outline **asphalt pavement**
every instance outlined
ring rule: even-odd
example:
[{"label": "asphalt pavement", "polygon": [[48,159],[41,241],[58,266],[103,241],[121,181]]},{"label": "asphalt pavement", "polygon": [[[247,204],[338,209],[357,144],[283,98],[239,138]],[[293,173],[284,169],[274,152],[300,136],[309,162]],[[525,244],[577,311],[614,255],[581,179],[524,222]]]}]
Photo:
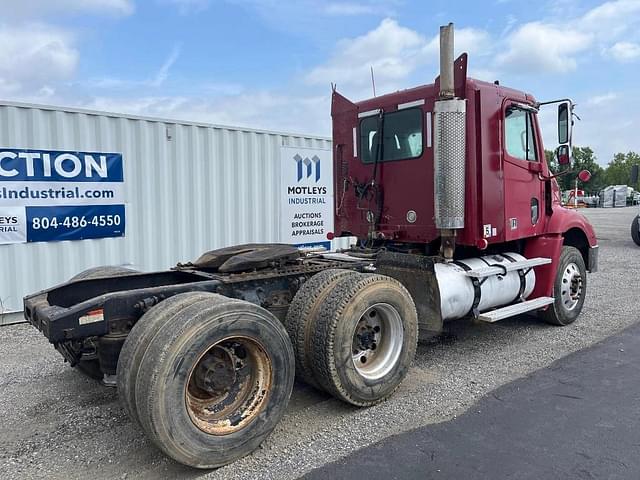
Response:
[{"label": "asphalt pavement", "polygon": [[322,480],[331,479],[475,479],[640,479],[640,325],[635,325],[590,348],[576,352],[528,376],[510,383],[488,394],[466,413],[454,420],[424,427],[392,437],[311,472],[306,478]]}]

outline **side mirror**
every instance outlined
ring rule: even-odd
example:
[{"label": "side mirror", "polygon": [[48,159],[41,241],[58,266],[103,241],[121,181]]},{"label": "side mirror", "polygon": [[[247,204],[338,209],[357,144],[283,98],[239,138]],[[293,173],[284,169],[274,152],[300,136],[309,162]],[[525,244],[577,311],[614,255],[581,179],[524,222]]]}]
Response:
[{"label": "side mirror", "polygon": [[559,165],[569,165],[571,162],[571,157],[569,145],[565,144],[566,145],[560,145],[556,150],[556,155]]},{"label": "side mirror", "polygon": [[578,173],[578,178],[581,182],[585,183],[590,181],[591,177],[592,177],[590,172],[587,170],[583,170]]},{"label": "side mirror", "polygon": [[630,183],[635,186],[638,182],[640,167],[640,165],[637,164],[632,166],[631,170],[631,174]]},{"label": "side mirror", "polygon": [[563,102],[558,105],[558,141],[560,145],[570,144],[571,142],[572,119],[571,117],[572,113],[571,102]]}]

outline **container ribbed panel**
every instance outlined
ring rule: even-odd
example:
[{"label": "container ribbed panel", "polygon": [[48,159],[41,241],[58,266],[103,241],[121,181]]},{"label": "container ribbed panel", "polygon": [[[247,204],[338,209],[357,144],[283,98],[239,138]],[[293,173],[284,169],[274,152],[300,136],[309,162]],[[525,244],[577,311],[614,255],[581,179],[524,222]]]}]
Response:
[{"label": "container ribbed panel", "polygon": [[239,243],[279,241],[280,203],[280,146],[292,146],[331,149],[330,139],[272,132],[43,106],[0,102],[0,148],[117,152],[123,154],[126,198],[126,235],[122,238],[0,245],[0,325],[4,314],[22,310],[22,296],[65,281],[82,270],[99,265],[125,265],[146,271],[162,270],[181,262],[193,260],[205,251]]}]

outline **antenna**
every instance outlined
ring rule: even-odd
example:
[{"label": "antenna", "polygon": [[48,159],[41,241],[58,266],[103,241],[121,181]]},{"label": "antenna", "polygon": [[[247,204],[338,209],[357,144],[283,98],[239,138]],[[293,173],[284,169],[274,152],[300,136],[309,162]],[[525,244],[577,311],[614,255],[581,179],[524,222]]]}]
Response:
[{"label": "antenna", "polygon": [[376,97],[376,90],[375,83],[374,70],[372,65],[371,68],[371,76],[373,92],[373,96]]}]

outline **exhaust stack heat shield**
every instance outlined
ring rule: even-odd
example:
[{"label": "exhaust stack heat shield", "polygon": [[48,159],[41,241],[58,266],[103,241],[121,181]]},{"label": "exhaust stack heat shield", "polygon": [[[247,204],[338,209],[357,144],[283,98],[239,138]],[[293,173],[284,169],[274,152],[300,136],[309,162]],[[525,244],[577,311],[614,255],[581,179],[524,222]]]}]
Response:
[{"label": "exhaust stack heat shield", "polygon": [[465,193],[465,163],[466,127],[465,123],[466,111],[466,101],[459,99],[435,101],[434,112],[434,181],[435,221],[437,229],[464,229]]}]

